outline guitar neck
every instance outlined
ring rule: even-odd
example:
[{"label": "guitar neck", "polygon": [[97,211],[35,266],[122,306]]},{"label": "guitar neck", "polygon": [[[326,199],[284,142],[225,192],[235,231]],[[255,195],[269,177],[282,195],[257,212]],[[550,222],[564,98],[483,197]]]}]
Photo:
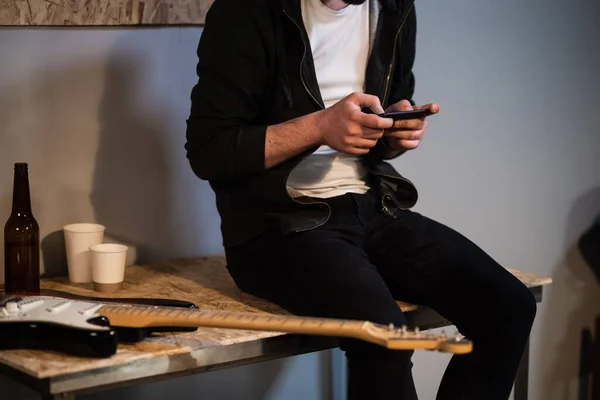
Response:
[{"label": "guitar neck", "polygon": [[106,305],[99,309],[98,313],[107,317],[113,326],[118,326],[139,328],[146,327],[207,327],[254,330],[305,334],[352,337],[365,340],[373,341],[373,338],[366,337],[364,329],[365,322],[359,321],[334,320],[319,318],[308,318],[304,317],[218,311],[185,310],[173,308],[135,307]]}]

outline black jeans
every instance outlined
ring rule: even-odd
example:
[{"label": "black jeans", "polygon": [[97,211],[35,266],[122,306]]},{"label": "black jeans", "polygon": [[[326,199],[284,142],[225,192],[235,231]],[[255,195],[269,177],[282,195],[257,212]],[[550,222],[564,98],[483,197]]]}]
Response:
[{"label": "black jeans", "polygon": [[[241,246],[226,249],[229,272],[240,289],[275,303],[297,315],[355,319],[400,326],[407,322],[397,304],[398,300],[431,307],[454,324],[460,332],[473,342],[473,353],[452,356],[439,388],[437,399],[505,400],[509,397],[519,363],[527,341],[536,312],[536,302],[529,289],[470,240],[450,228],[412,211],[397,210],[394,218],[381,212],[377,198],[371,193],[363,195],[350,194],[327,200],[333,210],[330,220],[320,228],[284,237],[275,232],[269,232]],[[408,400],[417,399],[411,371],[412,351],[395,351],[355,339],[341,339],[340,346],[348,360],[348,399],[383,400],[391,399]]]}]

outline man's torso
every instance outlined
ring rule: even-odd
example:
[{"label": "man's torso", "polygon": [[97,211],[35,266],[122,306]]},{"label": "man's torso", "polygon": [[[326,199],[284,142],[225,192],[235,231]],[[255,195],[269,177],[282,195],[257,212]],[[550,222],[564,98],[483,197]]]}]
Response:
[{"label": "man's torso", "polygon": [[[369,51],[369,1],[359,5],[350,5],[340,10],[334,10],[326,6],[319,0],[301,0],[302,17],[309,39],[319,88],[325,107],[330,107],[353,92],[363,92],[367,58]],[[288,177],[287,186],[294,189],[294,194],[320,198],[328,198],[350,193],[364,193],[369,189],[366,179],[367,172],[360,157],[342,153],[323,145],[299,164]]]}]

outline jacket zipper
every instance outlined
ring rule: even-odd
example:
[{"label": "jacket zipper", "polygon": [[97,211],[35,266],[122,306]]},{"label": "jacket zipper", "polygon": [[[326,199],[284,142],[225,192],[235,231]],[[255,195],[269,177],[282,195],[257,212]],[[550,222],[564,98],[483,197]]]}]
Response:
[{"label": "jacket zipper", "polygon": [[[389,93],[391,76],[396,54],[397,44],[399,35],[406,22],[407,19],[410,12],[414,6],[414,1],[407,9],[404,13],[401,19],[401,22],[396,32],[393,48],[392,57],[390,61],[386,78],[386,82],[382,102],[385,105],[387,101],[387,97]],[[393,176],[385,174],[375,173],[380,176],[385,177],[392,179],[399,179],[404,181],[413,186],[413,183],[407,179],[401,176]],[[382,198],[382,211],[386,214],[396,218],[394,214],[390,212],[386,205],[383,203],[386,197],[393,201],[388,194]],[[406,208],[401,207],[396,204],[401,210]]]},{"label": "jacket zipper", "polygon": [[302,29],[298,24],[288,13],[284,8],[283,13],[291,20],[298,29],[303,43],[304,48],[303,50],[303,54],[300,65],[300,75],[302,84],[304,88],[314,101],[323,109],[325,109],[325,107],[313,94],[306,85],[302,69],[307,51],[307,44],[302,34]]},{"label": "jacket zipper", "polygon": [[385,204],[385,199],[388,198],[393,202],[393,199],[388,195],[386,195],[382,197],[381,202],[382,207],[381,210],[383,213],[395,219],[397,218],[397,216],[389,210],[389,209]]},{"label": "jacket zipper", "polygon": [[[300,76],[302,84],[304,88],[311,98],[323,109],[325,109],[325,107],[313,94],[309,89],[306,84],[303,73],[302,69],[305,59],[307,51],[307,44],[302,34],[301,28],[296,22],[288,13],[284,8],[283,10],[284,14],[291,20],[298,29],[304,47],[303,50],[303,55],[300,64]],[[314,201],[309,204],[325,204],[328,208],[328,215],[324,222],[320,223],[315,226],[309,228],[301,229],[294,229],[293,231],[297,233],[300,232],[317,228],[325,224],[331,215],[331,208],[327,203],[318,201]],[[286,184],[290,174],[296,167],[308,157],[308,153],[300,159],[286,174],[284,180],[284,185]],[[292,197],[288,193],[288,197],[293,201],[297,203],[302,205],[307,204],[299,201]],[[286,191],[287,194],[287,188]]]},{"label": "jacket zipper", "polygon": [[385,105],[387,102],[387,97],[389,93],[390,83],[395,57],[398,39],[400,32],[404,26],[408,17],[408,15],[414,6],[414,3],[412,3],[407,9],[402,17],[402,21],[397,30],[394,40],[392,58],[389,65],[388,70],[383,98],[382,99],[382,103]]}]

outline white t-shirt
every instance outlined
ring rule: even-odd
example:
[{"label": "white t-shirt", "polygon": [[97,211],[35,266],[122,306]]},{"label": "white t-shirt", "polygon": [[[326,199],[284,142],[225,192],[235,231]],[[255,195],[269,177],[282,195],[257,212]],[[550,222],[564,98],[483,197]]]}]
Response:
[{"label": "white t-shirt", "polygon": [[[333,10],[326,6],[319,0],[301,0],[302,14],[310,41],[319,87],[325,106],[329,107],[353,92],[363,92],[366,66],[369,49],[369,1],[365,2],[361,5],[350,5],[338,11]],[[366,172],[358,156],[338,152],[327,146],[321,146],[317,151],[310,155],[293,170],[288,179],[287,186],[303,195],[320,198],[328,198],[351,192],[356,193],[364,193],[369,189],[365,181]],[[290,192],[297,197],[299,193]]]}]

